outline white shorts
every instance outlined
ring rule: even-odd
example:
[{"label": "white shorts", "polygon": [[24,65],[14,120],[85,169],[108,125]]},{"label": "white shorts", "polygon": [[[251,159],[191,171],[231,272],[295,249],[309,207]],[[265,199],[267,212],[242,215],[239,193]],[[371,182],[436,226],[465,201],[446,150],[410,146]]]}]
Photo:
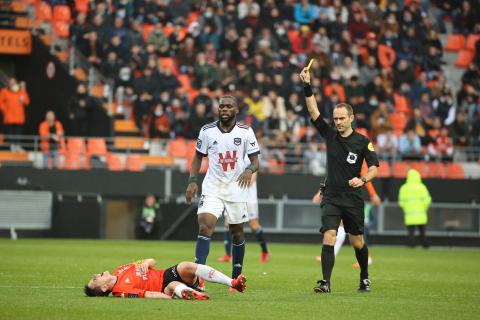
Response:
[{"label": "white shorts", "polygon": [[259,209],[258,202],[248,202],[247,205],[247,209],[249,220],[258,219],[259,215]]},{"label": "white shorts", "polygon": [[249,220],[246,202],[234,202],[226,201],[222,199],[212,196],[208,195],[202,195],[199,202],[198,207],[197,214],[208,213],[215,215],[218,219],[224,215],[228,220],[230,224],[238,224],[246,222]]}]

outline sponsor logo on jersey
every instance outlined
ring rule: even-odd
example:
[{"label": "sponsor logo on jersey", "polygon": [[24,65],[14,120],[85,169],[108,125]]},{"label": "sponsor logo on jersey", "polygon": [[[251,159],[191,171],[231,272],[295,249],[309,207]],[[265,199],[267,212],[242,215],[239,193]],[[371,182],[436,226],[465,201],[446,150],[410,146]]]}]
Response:
[{"label": "sponsor logo on jersey", "polygon": [[239,137],[235,138],[234,139],[234,144],[238,146],[241,144],[241,138],[237,138]]},{"label": "sponsor logo on jersey", "polygon": [[357,154],[350,152],[349,153],[347,157],[346,161],[351,164],[355,164],[357,160],[358,156]]},{"label": "sponsor logo on jersey", "polygon": [[197,139],[197,141],[196,145],[197,149],[201,149],[202,144],[202,140],[201,139]]},{"label": "sponsor logo on jersey", "polygon": [[228,166],[230,166],[230,169],[234,170],[238,158],[237,156],[237,152],[235,149],[231,154],[230,151],[226,151],[225,156],[223,153],[219,153],[219,162],[222,166],[224,172],[225,170],[225,173],[228,169]]}]

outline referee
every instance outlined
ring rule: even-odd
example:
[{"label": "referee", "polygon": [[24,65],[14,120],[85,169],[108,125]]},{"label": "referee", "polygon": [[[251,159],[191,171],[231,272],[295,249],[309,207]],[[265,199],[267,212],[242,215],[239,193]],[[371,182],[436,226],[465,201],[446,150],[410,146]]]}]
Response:
[{"label": "referee", "polygon": [[[364,229],[364,202],[362,197],[361,188],[369,181],[376,177],[379,163],[372,144],[369,139],[353,130],[352,125],[354,118],[352,107],[345,103],[336,104],[333,111],[334,129],[327,124],[320,115],[316,100],[313,95],[308,68],[304,68],[300,73],[300,77],[303,82],[307,108],[311,117],[313,124],[326,141],[327,149],[327,174],[326,185],[321,204],[322,212],[322,227],[319,231],[323,233],[323,244],[321,256],[323,279],[318,281],[313,290],[318,293],[331,293],[330,280],[335,260],[334,252],[337,230],[342,220],[351,244],[355,250],[355,254],[360,267],[360,279],[359,292],[369,292],[371,284],[368,273],[368,249],[363,237]],[[367,174],[361,176],[361,168],[365,158],[368,166]]]}]

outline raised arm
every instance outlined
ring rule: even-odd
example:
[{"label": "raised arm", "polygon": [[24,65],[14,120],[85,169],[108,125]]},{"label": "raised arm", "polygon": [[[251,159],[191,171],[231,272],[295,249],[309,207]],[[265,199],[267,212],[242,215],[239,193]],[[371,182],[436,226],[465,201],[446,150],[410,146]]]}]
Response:
[{"label": "raised arm", "polygon": [[299,75],[304,85],[306,104],[308,111],[311,117],[314,121],[320,116],[320,111],[319,111],[317,103],[313,94],[312,89],[310,82],[310,75],[308,70],[305,66]]}]

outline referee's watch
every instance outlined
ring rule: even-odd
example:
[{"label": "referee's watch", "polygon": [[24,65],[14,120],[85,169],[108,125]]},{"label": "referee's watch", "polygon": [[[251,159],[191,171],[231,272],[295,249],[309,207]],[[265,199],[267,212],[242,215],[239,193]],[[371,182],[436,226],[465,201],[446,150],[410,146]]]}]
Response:
[{"label": "referee's watch", "polygon": [[361,177],[361,179],[364,185],[367,183],[367,179],[365,177]]}]

